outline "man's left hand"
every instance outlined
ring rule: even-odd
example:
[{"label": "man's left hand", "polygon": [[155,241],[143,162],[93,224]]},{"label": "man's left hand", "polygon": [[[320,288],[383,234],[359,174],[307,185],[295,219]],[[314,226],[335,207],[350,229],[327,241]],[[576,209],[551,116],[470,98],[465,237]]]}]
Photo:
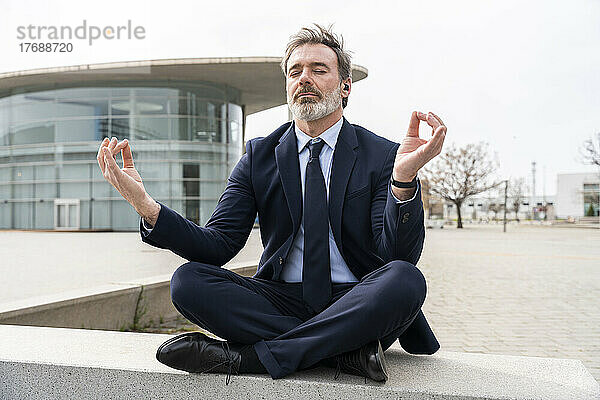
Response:
[{"label": "man's left hand", "polygon": [[[415,111],[412,114],[407,134],[401,144],[397,151],[393,169],[393,178],[398,181],[403,182],[410,182],[422,167],[441,152],[447,129],[440,118],[431,112],[427,114]],[[426,121],[432,128],[432,137],[429,141],[419,137],[419,127],[420,121]]]}]

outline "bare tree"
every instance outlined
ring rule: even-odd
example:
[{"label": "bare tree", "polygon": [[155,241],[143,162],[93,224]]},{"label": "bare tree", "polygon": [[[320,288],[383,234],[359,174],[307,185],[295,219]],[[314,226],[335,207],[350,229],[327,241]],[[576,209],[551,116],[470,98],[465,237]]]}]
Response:
[{"label": "bare tree", "polygon": [[514,212],[516,221],[519,222],[518,213],[521,205],[525,197],[525,182],[523,177],[519,178],[511,179],[508,186],[510,210]]},{"label": "bare tree", "polygon": [[497,221],[498,218],[497,217],[499,212],[503,210],[504,206],[504,204],[503,203],[499,203],[493,202],[494,203],[490,203],[488,207],[488,210],[493,212],[494,214],[494,221]]},{"label": "bare tree", "polygon": [[452,203],[457,207],[458,228],[462,228],[461,206],[467,198],[486,191],[498,185],[498,181],[492,181],[492,176],[498,166],[498,162],[488,154],[488,145],[483,142],[471,144],[458,148],[452,144],[447,150],[422,170],[421,174],[429,183],[431,192]]},{"label": "bare tree", "polygon": [[582,147],[580,151],[582,156],[585,163],[600,166],[600,131],[596,136],[589,139],[584,142]]}]

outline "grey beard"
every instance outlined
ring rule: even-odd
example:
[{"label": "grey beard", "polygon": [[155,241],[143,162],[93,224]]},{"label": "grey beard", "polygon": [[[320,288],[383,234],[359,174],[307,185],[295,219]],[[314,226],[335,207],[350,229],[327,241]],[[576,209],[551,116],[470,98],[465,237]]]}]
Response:
[{"label": "grey beard", "polygon": [[336,110],[341,106],[341,89],[339,86],[337,89],[326,95],[320,101],[301,103],[297,100],[295,101],[293,99],[288,98],[288,107],[295,118],[304,121],[313,121],[324,117],[330,114]]}]

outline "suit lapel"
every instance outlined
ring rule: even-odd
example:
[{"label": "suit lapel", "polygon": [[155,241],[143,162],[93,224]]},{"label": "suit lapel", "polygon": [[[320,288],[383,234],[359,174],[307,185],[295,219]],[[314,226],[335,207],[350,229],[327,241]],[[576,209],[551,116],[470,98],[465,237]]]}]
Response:
[{"label": "suit lapel", "polygon": [[343,252],[341,238],[341,225],[343,204],[349,179],[356,160],[356,156],[358,144],[354,127],[344,118],[343,124],[337,141],[333,156],[333,161],[330,179],[329,196],[329,216],[335,241],[340,252],[343,257]]},{"label": "suit lapel", "polygon": [[289,128],[281,137],[279,143],[275,148],[275,156],[279,174],[292,220],[293,226],[293,237],[296,233],[300,225],[300,221],[302,210],[302,190],[300,177],[298,151],[295,132],[293,123],[291,123]]}]

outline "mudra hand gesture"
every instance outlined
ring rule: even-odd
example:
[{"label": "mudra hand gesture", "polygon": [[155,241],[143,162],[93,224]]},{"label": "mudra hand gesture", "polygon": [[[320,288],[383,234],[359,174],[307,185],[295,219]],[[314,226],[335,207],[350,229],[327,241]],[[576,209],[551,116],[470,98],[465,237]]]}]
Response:
[{"label": "mudra hand gesture", "polygon": [[[407,134],[398,149],[396,155],[393,170],[393,178],[398,181],[403,182],[409,182],[415,177],[420,168],[440,153],[442,148],[447,129],[440,118],[431,112],[427,114],[415,111],[412,114]],[[419,125],[421,121],[426,121],[428,125],[432,127],[432,137],[429,141],[419,137]]]},{"label": "mudra hand gesture", "polygon": [[[157,214],[160,207],[147,193],[142,182],[142,178],[134,166],[132,151],[127,138],[118,143],[116,136],[109,141],[106,137],[102,142],[98,151],[97,160],[102,172],[104,178],[116,188],[123,197],[126,200],[133,206],[138,214],[146,219],[153,224],[156,220]],[[120,168],[116,161],[115,155],[122,152],[123,164],[123,168]]]}]

